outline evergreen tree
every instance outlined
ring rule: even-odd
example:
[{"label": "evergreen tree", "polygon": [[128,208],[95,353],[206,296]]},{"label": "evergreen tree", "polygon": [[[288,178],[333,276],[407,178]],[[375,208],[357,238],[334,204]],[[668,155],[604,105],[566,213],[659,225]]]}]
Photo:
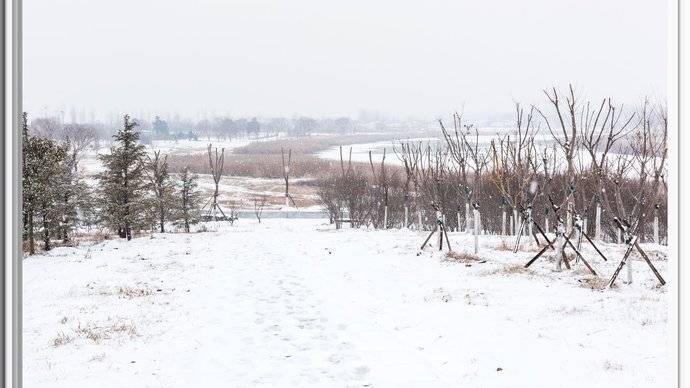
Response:
[{"label": "evergreen tree", "polygon": [[185,232],[190,233],[190,225],[198,222],[200,210],[199,207],[200,194],[197,188],[197,182],[198,176],[189,171],[189,167],[185,167],[180,176],[180,200],[179,217],[182,221],[184,226]]},{"label": "evergreen tree", "polygon": [[41,232],[45,250],[52,249],[51,238],[58,235],[64,209],[62,205],[63,192],[69,187],[66,177],[69,173],[67,162],[67,150],[51,139],[28,135],[27,116],[25,112],[24,117],[22,155],[22,174],[24,237],[28,241],[30,254],[35,254],[35,233],[38,228]]},{"label": "evergreen tree", "polygon": [[33,217],[35,209],[35,194],[33,188],[33,165],[26,161],[33,161],[34,156],[30,153],[32,149],[28,133],[28,116],[26,112],[23,112],[22,143],[22,198],[23,204],[22,208],[23,212],[23,240],[28,241],[29,247],[29,254],[35,254],[34,227],[34,222]]},{"label": "evergreen tree", "polygon": [[146,185],[144,179],[144,165],[143,161],[145,156],[144,146],[139,143],[139,134],[135,129],[137,122],[130,120],[129,116],[125,114],[123,127],[113,136],[114,140],[110,154],[99,156],[105,169],[98,177],[102,203],[101,212],[105,221],[113,230],[117,230],[119,237],[131,240],[133,229],[141,228],[145,223],[146,203],[145,199]]},{"label": "evergreen tree", "polygon": [[165,233],[165,222],[169,219],[171,211],[173,207],[173,200],[174,186],[169,177],[167,159],[167,155],[161,158],[160,151],[155,151],[153,159],[147,156],[148,160],[146,171],[149,181],[150,187],[153,193],[152,208],[161,233]]},{"label": "evergreen tree", "polygon": [[92,193],[88,185],[80,179],[78,171],[78,162],[80,155],[82,146],[77,146],[72,138],[68,136],[62,145],[66,150],[65,167],[63,171],[61,185],[61,196],[59,206],[61,210],[61,217],[59,233],[64,244],[69,243],[71,233],[81,219],[92,218],[94,202],[92,199]]}]

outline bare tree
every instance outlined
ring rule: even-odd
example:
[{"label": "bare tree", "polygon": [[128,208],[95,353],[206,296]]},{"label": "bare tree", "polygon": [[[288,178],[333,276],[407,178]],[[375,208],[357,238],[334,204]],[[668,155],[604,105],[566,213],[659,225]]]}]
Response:
[{"label": "bare tree", "polygon": [[224,161],[224,148],[221,148],[220,156],[217,147],[215,149],[215,153],[212,152],[212,145],[208,144],[208,150],[209,166],[214,183],[214,191],[208,212],[212,217],[215,222],[217,219],[217,211],[219,211],[225,219],[225,215],[218,202],[219,190],[219,183],[223,173]]},{"label": "bare tree", "polygon": [[515,139],[508,135],[491,141],[492,157],[492,165],[489,177],[501,194],[503,204],[510,206],[513,210],[513,226],[518,223],[518,211],[525,208],[530,210],[537,194],[537,187],[536,182],[540,167],[537,150],[534,138],[538,129],[534,125],[534,107],[530,109],[525,122],[524,109],[516,102],[516,120]]},{"label": "bare tree", "polygon": [[291,163],[291,149],[288,150],[287,155],[287,161],[286,156],[283,147],[281,147],[281,154],[283,170],[283,176],[285,183],[285,207],[289,206],[289,202],[291,201],[295,204],[292,198],[289,193],[289,182]]},{"label": "bare tree", "polygon": [[[620,139],[629,133],[630,128],[636,126],[634,122],[635,111],[623,117],[624,113],[623,105],[615,106],[609,98],[602,101],[598,108],[592,108],[588,102],[581,115],[580,125],[581,131],[581,144],[589,156],[589,166],[583,172],[583,178],[588,179],[592,182],[594,192],[587,207],[596,205],[595,221],[597,237],[601,237],[601,225],[602,205],[604,214],[610,214],[614,213],[609,200],[609,194],[606,190],[608,177],[609,159],[610,154]],[[619,229],[612,226],[609,230],[612,234]],[[625,160],[619,160],[624,164],[619,164],[625,171]],[[588,201],[584,197],[583,202]]]},{"label": "bare tree", "polygon": [[566,205],[566,227],[568,232],[572,227],[572,223],[574,208],[574,196],[576,188],[576,184],[575,157],[576,159],[579,144],[577,119],[579,107],[572,85],[569,85],[569,93],[565,95],[565,104],[562,104],[562,98],[554,86],[550,92],[546,89],[543,91],[549,101],[558,122],[558,127],[553,126],[547,115],[537,107],[535,108],[542,118],[554,140],[560,148],[566,164],[564,196],[560,206]]},{"label": "bare tree", "polygon": [[[490,160],[491,154],[489,149],[480,145],[478,128],[471,124],[463,124],[461,116],[456,112],[454,115],[454,129],[452,133],[444,126],[442,120],[438,120],[447,146],[448,152],[454,164],[454,168],[455,174],[459,174],[460,181],[465,183],[464,191],[467,204],[471,204],[474,210],[478,211],[480,207],[480,199],[482,199],[482,180],[484,176],[485,170]],[[467,213],[465,217],[470,217]]]},{"label": "bare tree", "polygon": [[[373,183],[372,187],[373,195],[377,200],[375,204],[377,216],[372,219],[375,228],[381,226],[385,229],[388,229],[389,213],[390,178],[385,164],[386,154],[386,150],[384,147],[382,158],[377,172],[373,161],[372,152],[369,150],[369,159],[372,175],[372,179]],[[383,211],[383,219],[381,222],[381,208]]]},{"label": "bare tree", "polygon": [[405,175],[405,181],[403,189],[404,199],[404,227],[409,227],[410,204],[413,203],[415,208],[417,208],[418,183],[416,177],[417,177],[419,161],[421,153],[421,143],[413,144],[409,142],[401,142],[398,148],[394,146],[393,151],[397,157],[403,164]]},{"label": "bare tree", "polygon": [[261,223],[261,221],[262,213],[267,201],[266,195],[259,195],[254,197],[253,201],[254,213],[259,223]]}]

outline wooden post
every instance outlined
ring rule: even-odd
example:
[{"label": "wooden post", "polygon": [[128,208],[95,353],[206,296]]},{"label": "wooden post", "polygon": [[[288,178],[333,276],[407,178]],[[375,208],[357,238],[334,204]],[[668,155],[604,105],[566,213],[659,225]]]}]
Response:
[{"label": "wooden post", "polygon": [[519,226],[517,225],[519,224],[518,217],[518,211],[515,207],[513,210],[512,227],[512,233],[513,235],[517,235]]},{"label": "wooden post", "polygon": [[654,241],[656,244],[660,244],[659,233],[659,223],[658,210],[655,210],[654,214],[653,227],[653,233]]},{"label": "wooden post", "polygon": [[418,210],[418,230],[423,230],[423,226],[422,215],[421,210]]},{"label": "wooden post", "polygon": [[617,243],[619,244],[623,243],[622,242],[621,230],[619,228],[617,231]]},{"label": "wooden post", "polygon": [[404,228],[407,228],[409,225],[409,206],[405,206],[404,211]]},{"label": "wooden post", "polygon": [[506,214],[505,207],[502,212],[502,226],[501,233],[504,237],[506,234]]},{"label": "wooden post", "polygon": [[470,214],[470,210],[469,203],[466,203],[465,206],[465,231],[466,233],[470,233],[471,232],[470,227],[471,223],[470,221],[471,217]]},{"label": "wooden post", "polygon": [[549,233],[549,221],[548,216],[545,216],[545,225],[544,232],[545,234]]},{"label": "wooden post", "polygon": [[387,229],[388,221],[388,205],[384,206],[384,223],[383,228],[384,230]]},{"label": "wooden post", "polygon": [[474,209],[474,220],[473,224],[474,234],[474,253],[478,255],[479,249],[479,242],[478,244],[481,225],[480,212],[476,209]]},{"label": "wooden post", "polygon": [[596,218],[594,221],[594,235],[597,240],[601,240],[601,205],[597,203],[597,209]]},{"label": "wooden post", "polygon": [[514,219],[512,215],[510,217],[510,223],[509,228],[508,235],[513,235],[514,225]]},{"label": "wooden post", "polygon": [[633,280],[632,261],[633,263],[632,257],[629,257],[626,263],[627,265],[627,283],[630,284],[631,284]]},{"label": "wooden post", "polygon": [[456,212],[457,216],[457,226],[456,231],[459,232],[461,231],[461,216],[460,211],[458,211]]}]

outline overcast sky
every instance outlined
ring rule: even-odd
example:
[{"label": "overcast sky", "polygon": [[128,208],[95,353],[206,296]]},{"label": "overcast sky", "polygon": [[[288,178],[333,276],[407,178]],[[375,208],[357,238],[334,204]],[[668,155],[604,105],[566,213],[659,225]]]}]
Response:
[{"label": "overcast sky", "polygon": [[513,1],[289,0],[117,0],[24,0],[24,108],[37,115],[46,110],[113,112],[179,114],[192,117],[217,114],[237,116],[311,115],[316,116],[356,115],[360,109],[377,110],[396,117],[431,117],[463,107],[466,114],[486,117],[511,110],[514,99],[528,104],[543,102],[542,88],[574,82],[583,97],[599,98],[604,96],[635,103],[644,95],[664,96],[666,92],[667,57],[667,3],[659,0],[527,0]]}]

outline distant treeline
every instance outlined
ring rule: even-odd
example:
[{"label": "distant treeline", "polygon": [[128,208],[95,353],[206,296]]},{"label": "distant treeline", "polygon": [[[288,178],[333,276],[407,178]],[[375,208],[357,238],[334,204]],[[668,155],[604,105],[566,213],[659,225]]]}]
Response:
[{"label": "distant treeline", "polygon": [[[318,119],[307,117],[285,118],[281,117],[260,119],[256,117],[246,118],[232,118],[224,116],[208,119],[196,120],[180,118],[176,116],[169,120],[156,115],[153,120],[133,118],[138,124],[138,131],[142,143],[149,144],[154,140],[229,140],[239,138],[256,138],[260,136],[273,136],[279,134],[291,136],[302,136],[317,133],[348,134],[364,132],[378,132],[396,129],[408,130],[419,127],[413,123],[389,125],[382,121],[364,122],[351,119],[347,117]],[[65,126],[78,126],[92,132],[97,146],[104,142],[109,143],[113,136],[120,128],[120,123],[87,122],[79,123],[66,123],[57,117],[41,117],[32,120],[30,124],[33,132],[43,137],[59,139],[60,133]]]}]

